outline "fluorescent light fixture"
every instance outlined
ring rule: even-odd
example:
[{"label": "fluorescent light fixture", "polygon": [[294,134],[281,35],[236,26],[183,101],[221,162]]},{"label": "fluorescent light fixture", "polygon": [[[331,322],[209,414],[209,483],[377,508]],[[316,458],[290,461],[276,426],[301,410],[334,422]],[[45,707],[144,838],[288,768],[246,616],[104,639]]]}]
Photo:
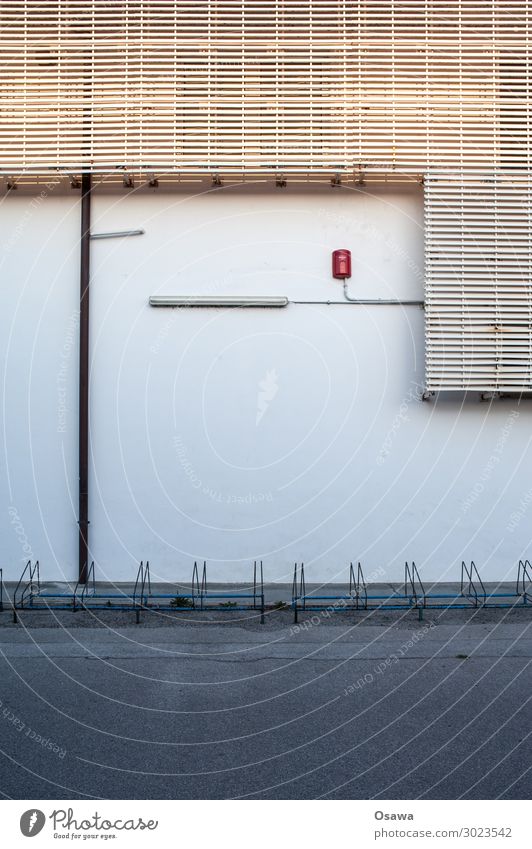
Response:
[{"label": "fluorescent light fixture", "polygon": [[90,234],[90,239],[93,240],[135,236],[142,235],[146,232],[142,229],[135,229],[137,230],[121,231],[117,231],[101,233]]},{"label": "fluorescent light fixture", "polygon": [[149,303],[151,307],[287,307],[289,302],[287,296],[264,296],[220,295],[216,296],[208,295],[168,295],[164,296],[150,296]]}]

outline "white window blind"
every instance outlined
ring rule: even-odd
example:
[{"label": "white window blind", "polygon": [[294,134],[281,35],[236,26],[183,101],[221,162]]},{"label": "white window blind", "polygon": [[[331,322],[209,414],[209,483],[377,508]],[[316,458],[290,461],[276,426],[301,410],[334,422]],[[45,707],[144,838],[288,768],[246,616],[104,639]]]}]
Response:
[{"label": "white window blind", "polygon": [[509,174],[499,170],[488,173],[429,173],[425,182],[426,276],[426,380],[429,391],[467,389],[490,392],[511,392],[532,390],[532,173],[517,171]]}]

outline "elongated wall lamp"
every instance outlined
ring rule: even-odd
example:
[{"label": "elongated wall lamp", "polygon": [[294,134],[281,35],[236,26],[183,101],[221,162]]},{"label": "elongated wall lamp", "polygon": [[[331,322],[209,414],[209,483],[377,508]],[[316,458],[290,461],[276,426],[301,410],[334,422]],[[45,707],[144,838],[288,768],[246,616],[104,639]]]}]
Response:
[{"label": "elongated wall lamp", "polygon": [[151,307],[275,307],[279,308],[288,306],[290,300],[285,296],[258,296],[224,295],[215,296],[209,295],[167,295],[165,296],[150,296],[149,303]]}]

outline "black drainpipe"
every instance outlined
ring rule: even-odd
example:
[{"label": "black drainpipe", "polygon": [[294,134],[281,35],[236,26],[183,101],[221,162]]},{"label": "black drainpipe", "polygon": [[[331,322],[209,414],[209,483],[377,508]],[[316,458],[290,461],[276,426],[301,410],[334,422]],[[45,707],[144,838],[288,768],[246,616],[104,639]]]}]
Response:
[{"label": "black drainpipe", "polygon": [[79,582],[84,585],[87,581],[89,537],[88,501],[89,422],[89,304],[90,282],[90,237],[91,215],[91,194],[92,182],[90,173],[83,173],[81,187],[80,290],[80,332],[79,385],[79,521]]}]

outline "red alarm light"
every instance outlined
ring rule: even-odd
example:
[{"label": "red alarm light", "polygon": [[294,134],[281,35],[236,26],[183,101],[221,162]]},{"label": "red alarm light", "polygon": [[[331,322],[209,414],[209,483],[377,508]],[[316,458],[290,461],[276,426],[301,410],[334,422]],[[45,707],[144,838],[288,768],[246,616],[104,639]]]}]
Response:
[{"label": "red alarm light", "polygon": [[332,271],[334,279],[345,279],[351,277],[351,252],[345,248],[333,251],[332,256]]}]

